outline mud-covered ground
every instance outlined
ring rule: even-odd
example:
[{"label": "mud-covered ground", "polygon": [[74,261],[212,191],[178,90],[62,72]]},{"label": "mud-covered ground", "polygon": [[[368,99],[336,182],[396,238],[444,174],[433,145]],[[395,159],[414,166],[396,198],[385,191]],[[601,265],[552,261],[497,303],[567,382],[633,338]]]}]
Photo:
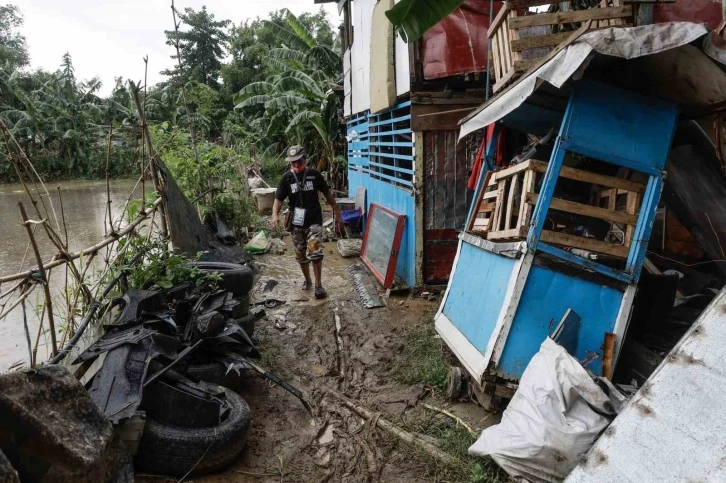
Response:
[{"label": "mud-covered ground", "polygon": [[[486,482],[495,480],[470,474],[469,467],[453,471],[441,469],[436,461],[367,423],[327,392],[333,390],[389,420],[410,429],[424,428],[430,422],[443,434],[451,436],[455,423],[445,416],[414,407],[421,398],[431,405],[448,408],[477,430],[492,424],[497,418],[472,403],[460,403],[450,408],[438,393],[423,386],[400,383],[400,367],[407,352],[411,327],[432,323],[432,316],[438,305],[438,301],[404,296],[389,298],[387,307],[368,310],[362,307],[345,269],[358,259],[341,259],[333,242],[326,243],[323,280],[330,298],[316,301],[311,293],[300,290],[303,279],[293,255],[290,239],[286,237],[287,253],[280,255],[269,254],[256,259],[263,271],[252,298],[261,297],[262,288],[269,279],[280,282],[270,295],[287,303],[267,311],[267,317],[258,322],[255,336],[263,353],[262,364],[304,392],[313,407],[313,419],[294,396],[256,376],[247,378],[240,392],[251,407],[252,423],[245,452],[237,463],[223,473],[193,479],[199,482],[396,482],[447,481]],[[343,352],[339,355],[336,343],[335,312],[340,316]],[[428,433],[431,443],[441,444]],[[471,440],[453,443],[467,445]]]}]

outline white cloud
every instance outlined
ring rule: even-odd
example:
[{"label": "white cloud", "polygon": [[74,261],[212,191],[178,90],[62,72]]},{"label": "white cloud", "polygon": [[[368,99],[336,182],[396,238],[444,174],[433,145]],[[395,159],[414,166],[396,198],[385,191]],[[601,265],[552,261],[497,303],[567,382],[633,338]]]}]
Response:
[{"label": "white cloud", "polygon": [[[20,8],[25,18],[25,24],[22,30],[28,41],[32,67],[54,71],[60,66],[62,55],[70,51],[78,79],[89,79],[97,75],[103,82],[102,95],[110,93],[116,76],[138,80],[143,79],[144,68],[143,57],[149,55],[148,81],[150,85],[163,79],[159,72],[174,65],[171,58],[173,47],[166,45],[163,31],[172,29],[171,0],[111,0],[105,1],[79,0],[8,0]],[[247,19],[264,18],[272,11],[287,8],[296,14],[319,9],[312,0],[244,0],[240,1],[206,0],[178,0],[174,3],[179,10],[189,7],[200,10],[203,5],[218,19],[228,19],[237,24]],[[335,3],[330,3],[323,6],[335,28],[339,22]]]}]

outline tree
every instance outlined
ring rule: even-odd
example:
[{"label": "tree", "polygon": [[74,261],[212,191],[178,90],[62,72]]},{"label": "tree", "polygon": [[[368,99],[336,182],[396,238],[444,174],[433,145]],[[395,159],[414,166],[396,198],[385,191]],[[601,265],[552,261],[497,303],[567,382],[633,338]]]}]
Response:
[{"label": "tree", "polygon": [[20,12],[16,6],[10,4],[3,6],[0,5],[0,65],[10,64],[11,67],[16,68],[22,67],[28,65],[29,59],[25,37],[17,32],[16,30],[22,27],[24,21]]},{"label": "tree", "polygon": [[[208,13],[205,5],[200,12],[187,7],[184,13],[178,13],[181,26],[187,26],[188,30],[178,30],[178,38],[182,63],[184,70],[184,81],[195,81],[216,89],[220,88],[218,81],[228,37],[224,30],[232,21],[228,20],[215,21],[213,14]],[[177,32],[173,31],[165,31],[168,45],[174,46],[177,39]],[[179,77],[178,66],[171,70],[166,70],[160,73],[178,81]],[[176,55],[172,55],[172,59],[178,60]]]}]

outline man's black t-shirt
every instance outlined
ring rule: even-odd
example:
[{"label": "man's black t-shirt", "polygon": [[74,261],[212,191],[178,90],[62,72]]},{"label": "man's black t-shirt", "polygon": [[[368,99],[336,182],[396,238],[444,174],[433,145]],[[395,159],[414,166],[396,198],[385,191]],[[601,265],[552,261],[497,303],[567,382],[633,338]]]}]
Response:
[{"label": "man's black t-shirt", "polygon": [[[289,202],[290,210],[293,211],[295,207],[301,207],[306,210],[303,228],[307,228],[314,224],[322,225],[322,209],[318,198],[317,191],[326,194],[329,188],[326,182],[319,171],[307,167],[305,173],[295,173],[288,171],[283,175],[277,188],[276,195],[276,200],[283,201],[289,197]],[[303,178],[305,181],[303,186]]]}]

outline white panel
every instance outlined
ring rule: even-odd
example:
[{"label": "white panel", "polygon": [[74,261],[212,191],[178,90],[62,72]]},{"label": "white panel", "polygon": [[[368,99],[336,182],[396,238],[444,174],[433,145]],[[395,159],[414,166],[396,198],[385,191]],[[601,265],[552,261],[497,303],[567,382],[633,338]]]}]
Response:
[{"label": "white panel", "polygon": [[[410,91],[410,75],[409,52],[409,45],[403,41],[399,34],[395,34],[395,74],[397,95],[400,96]],[[401,0],[396,0],[396,3]]]},{"label": "white panel", "polygon": [[724,459],[726,444],[726,413],[723,408],[726,397],[726,380],[724,346],[726,339],[726,290],[722,290],[636,394],[632,398],[578,466],[566,479],[566,483],[669,482],[691,482],[718,483],[726,481],[726,467]]},{"label": "white panel", "polygon": [[370,46],[371,24],[373,8],[377,2],[376,0],[354,0],[353,5],[353,22],[354,30],[351,56],[352,104],[352,115],[370,109]]},{"label": "white panel", "polygon": [[344,70],[344,116],[347,117],[352,114],[351,109],[352,94],[351,73],[351,50],[350,48],[345,51],[343,62],[344,64],[343,68]]},{"label": "white panel", "polygon": [[380,0],[374,7],[372,21],[370,55],[370,109],[372,113],[379,113],[396,105],[396,95],[394,53],[394,27],[384,13],[393,6],[393,0]]}]

